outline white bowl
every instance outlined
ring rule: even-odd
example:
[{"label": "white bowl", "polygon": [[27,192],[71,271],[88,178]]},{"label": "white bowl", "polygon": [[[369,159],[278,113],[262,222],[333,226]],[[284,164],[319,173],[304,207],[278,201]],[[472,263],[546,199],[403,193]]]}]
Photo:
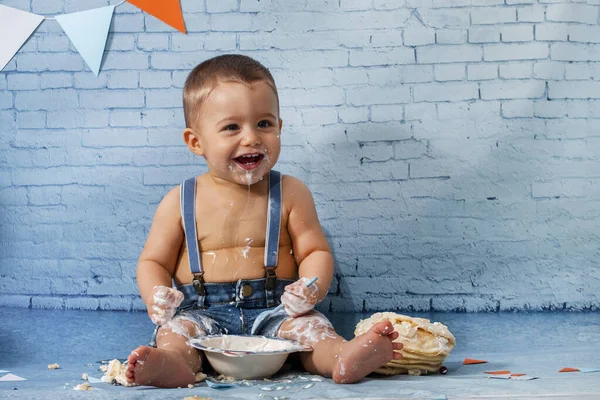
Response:
[{"label": "white bowl", "polygon": [[312,348],[293,341],[271,337],[244,335],[215,335],[193,339],[189,342],[196,348],[203,351],[212,367],[220,374],[237,379],[258,379],[270,377],[280,370],[289,354],[295,352],[312,351]]}]

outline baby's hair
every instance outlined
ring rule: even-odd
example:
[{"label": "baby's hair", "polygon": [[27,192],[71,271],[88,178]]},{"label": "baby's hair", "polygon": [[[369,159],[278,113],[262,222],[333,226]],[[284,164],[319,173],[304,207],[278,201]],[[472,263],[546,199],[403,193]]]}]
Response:
[{"label": "baby's hair", "polygon": [[274,79],[269,70],[259,62],[247,56],[236,54],[226,54],[209,59],[199,64],[191,71],[186,80],[183,91],[183,102],[186,127],[191,127],[192,123],[196,121],[200,108],[202,104],[219,82],[235,82],[249,84],[259,81],[265,81],[274,91],[278,101],[278,94]]}]

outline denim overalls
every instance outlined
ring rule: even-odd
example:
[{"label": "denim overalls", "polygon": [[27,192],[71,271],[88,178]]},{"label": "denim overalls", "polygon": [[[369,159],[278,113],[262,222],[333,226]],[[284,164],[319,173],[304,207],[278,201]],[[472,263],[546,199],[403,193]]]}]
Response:
[{"label": "denim overalls", "polygon": [[[265,278],[223,283],[204,283],[196,228],[195,209],[196,178],[190,178],[181,184],[181,209],[190,268],[194,278],[192,283],[178,286],[178,288],[185,296],[174,317],[196,322],[206,335],[231,334],[250,334],[253,322],[262,313],[280,304],[280,298],[284,291],[285,286],[295,281],[287,279],[277,279],[275,271],[277,265],[281,218],[282,196],[281,173],[271,170],[269,176],[269,192],[264,262]],[[256,334],[274,337],[282,324],[288,317],[284,310],[266,319],[263,328]],[[154,346],[158,326],[154,334],[152,343]]]}]

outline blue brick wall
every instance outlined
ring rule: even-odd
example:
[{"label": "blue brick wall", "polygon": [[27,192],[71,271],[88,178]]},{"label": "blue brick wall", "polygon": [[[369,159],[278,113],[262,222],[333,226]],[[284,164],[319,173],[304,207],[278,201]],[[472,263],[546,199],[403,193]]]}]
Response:
[{"label": "blue brick wall", "polygon": [[[142,308],[135,284],[135,265],[157,204],[168,188],[207,168],[182,145],[181,87],[189,69],[206,58],[231,51],[254,56],[272,69],[280,89],[284,125],[281,171],[302,178],[313,190],[320,216],[336,257],[336,278],[323,307],[336,311],[385,310],[583,310],[600,308],[600,52],[599,1],[523,0],[183,0],[182,5],[189,34],[184,36],[127,3],[116,9],[101,75],[95,78],[55,21],[46,20],[0,76],[0,306],[130,310]],[[71,12],[109,4],[106,0],[80,2],[7,0],[3,4],[42,14]]]}]

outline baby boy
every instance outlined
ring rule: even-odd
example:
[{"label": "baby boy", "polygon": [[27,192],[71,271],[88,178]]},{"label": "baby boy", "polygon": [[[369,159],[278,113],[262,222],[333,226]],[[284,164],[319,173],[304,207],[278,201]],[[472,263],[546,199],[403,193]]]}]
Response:
[{"label": "baby boy", "polygon": [[[402,343],[392,343],[398,336],[389,321],[378,323],[362,335],[348,342],[339,336],[325,316],[312,308],[326,296],[333,277],[334,260],[318,218],[312,195],[306,185],[296,178],[282,174],[272,169],[280,156],[282,121],[279,116],[279,98],[273,77],[267,68],[251,58],[240,55],[223,55],[205,61],[192,70],[185,83],[183,96],[186,125],[183,138],[189,150],[205,159],[209,171],[186,181],[166,194],[158,207],[137,267],[137,284],[151,320],[157,325],[154,341],[155,346],[140,346],[129,354],[126,376],[130,383],[163,387],[182,387],[195,382],[195,374],[202,369],[201,353],[189,344],[189,339],[207,335],[251,333],[297,341],[315,350],[299,354],[307,372],[333,378],[336,383],[354,383],[401,354]],[[281,303],[286,312],[267,314],[259,332],[250,332],[256,318]],[[306,282],[315,277],[317,282],[307,287]]]}]

